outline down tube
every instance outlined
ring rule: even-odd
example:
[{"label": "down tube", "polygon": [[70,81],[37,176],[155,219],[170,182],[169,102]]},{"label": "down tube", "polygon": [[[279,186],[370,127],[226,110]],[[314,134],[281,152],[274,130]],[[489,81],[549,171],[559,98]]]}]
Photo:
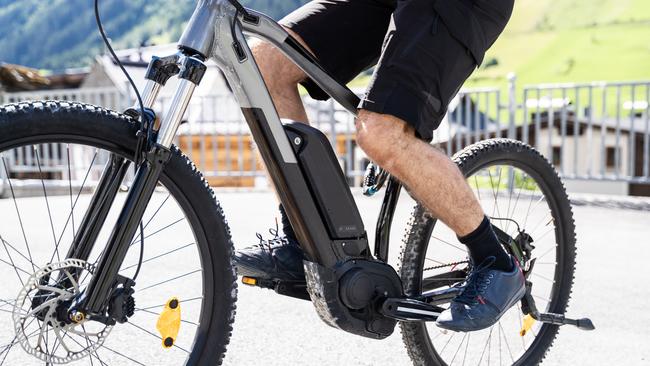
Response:
[{"label": "down tube", "polygon": [[332,242],[311,194],[305,178],[299,166],[294,152],[256,63],[240,29],[236,27],[236,34],[245,57],[243,59],[233,51],[233,40],[229,22],[233,18],[226,17],[216,23],[218,38],[212,56],[224,73],[237,98],[249,127],[278,194],[287,212],[290,221],[303,248],[309,259],[326,266],[332,266],[338,261],[332,247]]}]

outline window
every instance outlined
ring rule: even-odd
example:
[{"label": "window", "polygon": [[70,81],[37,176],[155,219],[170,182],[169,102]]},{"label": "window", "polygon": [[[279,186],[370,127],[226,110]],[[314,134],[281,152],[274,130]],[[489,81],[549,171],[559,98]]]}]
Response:
[{"label": "window", "polygon": [[558,167],[561,165],[562,159],[562,151],[561,147],[557,146],[559,147],[553,147],[552,152],[552,162],[554,166]]},{"label": "window", "polygon": [[615,147],[607,147],[606,150],[606,167],[612,169],[616,168],[617,162],[617,155],[619,155],[618,157],[618,161],[620,164],[620,155],[618,152],[619,149]]}]

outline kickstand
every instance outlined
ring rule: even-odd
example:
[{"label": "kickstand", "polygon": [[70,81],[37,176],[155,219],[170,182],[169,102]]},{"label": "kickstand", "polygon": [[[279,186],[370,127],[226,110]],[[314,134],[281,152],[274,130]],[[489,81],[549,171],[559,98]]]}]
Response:
[{"label": "kickstand", "polygon": [[522,311],[524,314],[529,315],[534,319],[543,323],[558,325],[572,325],[582,330],[594,330],[595,328],[592,321],[588,318],[576,319],[567,318],[564,314],[546,313],[541,313],[537,310],[535,302],[531,292],[532,290],[532,282],[526,280],[526,293],[521,301]]}]

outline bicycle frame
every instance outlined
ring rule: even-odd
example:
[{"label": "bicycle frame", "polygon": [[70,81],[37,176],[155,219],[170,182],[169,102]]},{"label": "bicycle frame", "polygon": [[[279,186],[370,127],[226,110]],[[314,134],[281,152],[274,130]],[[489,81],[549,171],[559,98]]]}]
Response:
[{"label": "bicycle frame", "polygon": [[[328,267],[334,266],[340,259],[339,254],[350,241],[332,240],[323,224],[316,204],[310,193],[310,188],[299,166],[294,150],[276,110],[270,95],[244,36],[244,32],[272,43],[346,109],[356,116],[359,98],[346,87],[338,83],[318,63],[315,58],[277,23],[263,14],[250,10],[246,15],[238,13],[227,0],[199,0],[191,19],[180,40],[179,54],[152,61],[150,72],[155,63],[173,67],[166,69],[160,67],[147,75],[148,79],[142,94],[145,108],[152,108],[162,87],[171,76],[179,73],[180,83],[157,132],[157,141],[138,168],[134,182],[93,277],[83,295],[71,309],[89,314],[100,314],[118,281],[118,272],[169,155],[169,150],[194,91],[205,71],[204,59],[212,58],[224,73],[240,106],[264,161],[298,238],[309,260]],[[95,243],[96,235],[104,220],[124,174],[124,160],[115,159],[107,166],[80,231],[68,256],[86,260]],[[381,261],[387,261],[390,224],[401,186],[396,180],[391,180],[382,211],[374,252]],[[364,230],[362,237],[358,237],[358,246],[368,245]]]}]

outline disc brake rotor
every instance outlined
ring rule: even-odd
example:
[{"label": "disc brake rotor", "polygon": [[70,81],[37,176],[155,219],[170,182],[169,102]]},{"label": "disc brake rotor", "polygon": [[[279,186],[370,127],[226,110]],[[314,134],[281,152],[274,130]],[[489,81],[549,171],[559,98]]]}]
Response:
[{"label": "disc brake rotor", "polygon": [[47,363],[54,364],[65,364],[81,359],[90,355],[102,346],[112,327],[100,323],[82,319],[78,319],[74,322],[68,319],[67,312],[68,305],[80,292],[79,280],[93,274],[94,267],[85,261],[76,259],[68,259],[58,263],[49,264],[31,275],[19,293],[15,303],[12,316],[16,335],[16,340],[27,353]]}]

